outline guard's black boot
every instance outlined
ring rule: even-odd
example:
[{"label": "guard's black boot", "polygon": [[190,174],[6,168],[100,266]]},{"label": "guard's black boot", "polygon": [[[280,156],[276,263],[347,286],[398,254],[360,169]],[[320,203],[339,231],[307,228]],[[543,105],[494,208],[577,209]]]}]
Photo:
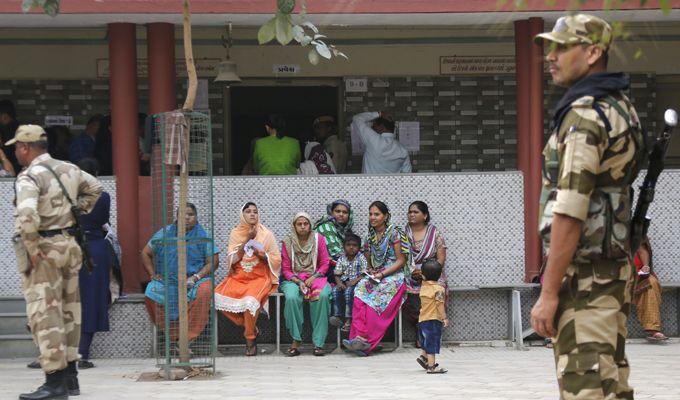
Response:
[{"label": "guard's black boot", "polygon": [[68,392],[64,380],[66,376],[66,369],[63,369],[50,374],[46,374],[46,382],[34,392],[22,394],[19,396],[19,400],[68,400]]},{"label": "guard's black boot", "polygon": [[72,361],[68,363],[67,370],[65,381],[69,397],[70,396],[76,396],[80,394],[78,376],[78,371],[76,367],[76,361]]}]

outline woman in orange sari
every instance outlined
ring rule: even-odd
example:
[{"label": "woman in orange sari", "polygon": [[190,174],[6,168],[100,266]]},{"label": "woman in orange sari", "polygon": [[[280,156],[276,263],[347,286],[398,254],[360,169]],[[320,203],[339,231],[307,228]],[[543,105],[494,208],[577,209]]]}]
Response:
[{"label": "woman in orange sari", "polygon": [[633,302],[636,308],[638,319],[641,325],[647,334],[647,340],[651,342],[662,342],[669,339],[662,331],[660,308],[662,299],[662,289],[656,273],[654,272],[652,251],[648,236],[645,237],[634,257],[634,262],[637,271]]},{"label": "woman in orange sari", "polygon": [[246,351],[246,356],[255,356],[257,352],[256,340],[257,334],[256,322],[261,310],[267,312],[269,294],[277,290],[281,263],[281,256],[275,236],[271,231],[259,222],[259,215],[257,207],[254,203],[250,202],[242,206],[239,225],[230,232],[227,259],[228,273],[224,281],[215,288],[215,308],[220,311],[228,318],[238,326],[243,326],[247,346]]}]

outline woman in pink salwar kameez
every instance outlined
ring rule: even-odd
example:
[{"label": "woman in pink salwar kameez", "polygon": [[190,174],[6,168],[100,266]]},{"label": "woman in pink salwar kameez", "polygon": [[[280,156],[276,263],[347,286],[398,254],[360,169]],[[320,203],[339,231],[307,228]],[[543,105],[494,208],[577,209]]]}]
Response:
[{"label": "woman in pink salwar kameez", "polygon": [[369,263],[369,276],[364,277],[355,287],[352,319],[349,340],[343,340],[344,346],[361,356],[367,356],[375,349],[382,339],[386,331],[398,313],[403,302],[406,291],[405,274],[408,267],[409,243],[404,233],[397,227],[390,223],[390,216],[388,207],[380,201],[375,201],[369,208],[369,233],[364,247],[365,255]]}]

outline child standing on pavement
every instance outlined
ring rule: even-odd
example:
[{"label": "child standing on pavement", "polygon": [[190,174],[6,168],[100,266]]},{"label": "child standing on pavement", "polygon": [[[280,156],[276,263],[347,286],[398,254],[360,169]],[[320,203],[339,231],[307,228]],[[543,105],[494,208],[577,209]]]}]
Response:
[{"label": "child standing on pavement", "polygon": [[[343,244],[344,254],[339,257],[334,270],[335,280],[336,285],[333,290],[333,314],[330,318],[329,322],[334,326],[342,326],[341,330],[349,332],[351,324],[352,312],[352,308],[354,297],[354,290],[355,286],[362,278],[367,269],[367,261],[364,255],[359,250],[361,243],[361,239],[356,235],[350,232],[346,234]],[[344,325],[342,320],[343,314],[345,318]]]},{"label": "child standing on pavement", "polygon": [[422,284],[420,292],[420,298],[421,304],[418,327],[418,332],[419,338],[422,348],[422,354],[418,357],[417,362],[426,370],[428,374],[441,374],[449,371],[439,366],[435,361],[436,354],[439,354],[442,332],[442,328],[448,326],[448,321],[445,309],[445,289],[438,281],[442,273],[442,267],[440,263],[433,259],[423,262],[421,269],[424,278]]}]

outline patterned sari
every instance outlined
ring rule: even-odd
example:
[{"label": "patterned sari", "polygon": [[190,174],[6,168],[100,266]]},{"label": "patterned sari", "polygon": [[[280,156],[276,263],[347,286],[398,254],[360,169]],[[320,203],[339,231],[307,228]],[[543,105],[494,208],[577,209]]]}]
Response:
[{"label": "patterned sari", "polygon": [[[422,240],[418,241],[414,239],[413,231],[408,223],[405,228],[405,233],[409,241],[412,260],[411,272],[421,268],[421,266],[426,260],[436,259],[437,253],[441,248],[446,248],[446,244],[439,230],[432,224],[428,224],[425,235]],[[418,294],[420,291],[421,282],[411,278],[411,273],[406,278],[407,288],[407,292],[411,294]],[[446,275],[443,269],[439,282],[448,293],[448,288]]]},{"label": "patterned sari", "polygon": [[372,282],[368,277],[364,277],[355,287],[352,315],[352,323],[349,336],[351,341],[360,336],[370,345],[363,353],[368,354],[376,348],[382,339],[386,331],[398,313],[403,302],[406,291],[404,277],[410,263],[408,241],[401,230],[389,224],[382,239],[378,240],[375,230],[371,228],[365,244],[365,249],[368,253],[371,267],[374,272],[380,272],[393,265],[398,260],[393,246],[399,244],[398,250],[408,258],[404,268],[382,279],[377,283]]},{"label": "patterned sari", "polygon": [[[398,227],[389,224],[382,238],[379,242],[374,228],[369,228],[369,233],[366,239],[364,250],[369,254],[370,268],[376,272],[380,272],[389,267],[396,262],[397,258],[394,249],[394,244],[399,243],[402,253],[408,256],[410,251],[409,248],[409,243],[405,234]],[[383,278],[378,284],[373,283],[365,276],[357,285],[355,289],[355,298],[360,300],[380,314],[384,311],[401,288],[405,281],[405,277],[409,270],[409,262],[408,260],[403,269]]]}]

